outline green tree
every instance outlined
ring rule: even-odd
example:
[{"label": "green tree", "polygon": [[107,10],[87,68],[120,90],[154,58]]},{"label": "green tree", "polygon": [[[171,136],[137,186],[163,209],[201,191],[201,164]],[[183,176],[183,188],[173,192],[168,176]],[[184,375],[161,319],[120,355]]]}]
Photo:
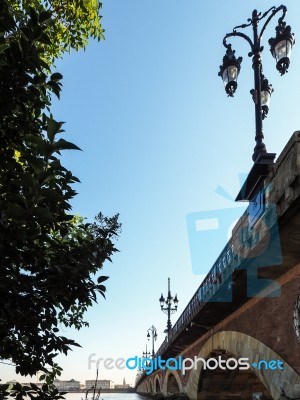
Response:
[{"label": "green tree", "polygon": [[34,10],[45,17],[49,15],[52,17],[47,18],[46,31],[48,38],[44,35],[40,38],[47,46],[44,50],[43,58],[48,58],[52,61],[57,57],[62,55],[66,51],[74,49],[86,48],[89,38],[93,38],[99,40],[104,39],[104,30],[101,24],[101,19],[100,10],[103,4],[97,0],[10,0],[11,7],[17,20],[23,24],[34,16]]},{"label": "green tree", "polygon": [[[54,36],[53,28],[53,10],[45,9],[45,5],[67,5],[64,1],[43,2],[41,7],[25,8],[26,2],[16,11],[17,5],[21,2],[0,0],[0,300],[0,359],[9,360],[16,365],[16,372],[25,375],[32,375],[39,371],[45,371],[46,385],[40,390],[33,386],[26,389],[16,385],[12,393],[20,400],[26,395],[42,399],[59,398],[58,392],[49,385],[60,371],[54,359],[60,353],[67,353],[72,346],[79,346],[74,341],[59,335],[58,324],[79,329],[88,324],[84,319],[84,312],[96,301],[98,292],[104,297],[106,276],[97,276],[105,261],[110,260],[116,250],[114,242],[120,231],[118,215],[108,218],[99,213],[94,223],[88,223],[72,214],[70,202],[76,193],[72,186],[78,179],[61,164],[61,153],[65,150],[80,150],[77,146],[61,137],[63,123],[55,121],[50,113],[51,97],[53,93],[59,96],[62,76],[57,72],[51,73],[49,58],[45,57],[50,52]],[[73,40],[66,41],[67,46],[73,47],[80,43],[75,34]],[[7,397],[7,386],[0,386],[0,399]],[[91,5],[97,2],[85,1]]]}]

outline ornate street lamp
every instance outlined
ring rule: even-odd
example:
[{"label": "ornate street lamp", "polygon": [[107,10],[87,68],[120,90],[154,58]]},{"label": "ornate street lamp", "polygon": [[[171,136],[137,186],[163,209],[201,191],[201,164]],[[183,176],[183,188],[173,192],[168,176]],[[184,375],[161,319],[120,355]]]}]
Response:
[{"label": "ornate street lamp", "polygon": [[[155,354],[154,349],[154,341],[158,340],[157,339],[157,329],[152,325],[147,331],[147,337],[148,341],[149,341],[152,334],[152,357],[153,359]],[[151,332],[151,335],[150,334]]]},{"label": "ornate street lamp", "polygon": [[[270,99],[272,94],[274,90],[271,85],[262,73],[261,75],[261,103],[262,115],[262,119],[266,119],[269,109]],[[256,103],[256,97],[257,93],[253,88],[250,92],[252,95],[254,103]]]},{"label": "ornate street lamp", "polygon": [[262,119],[265,119],[267,116],[269,109],[269,107],[271,95],[274,90],[272,87],[272,86],[264,76],[262,73],[261,82],[261,97],[262,115]]},{"label": "ornate street lamp", "polygon": [[[258,162],[266,164],[272,164],[276,154],[267,152],[263,139],[264,139],[262,121],[268,114],[270,97],[273,90],[267,79],[263,76],[261,56],[263,49],[261,45],[261,40],[264,32],[267,26],[274,16],[281,10],[283,15],[279,18],[276,30],[276,37],[269,40],[272,55],[276,60],[276,68],[282,75],[287,72],[290,64],[291,49],[295,42],[293,33],[291,33],[291,27],[286,25],[284,21],[287,10],[285,6],[282,5],[278,7],[271,7],[269,10],[262,14],[254,10],[252,14],[252,18],[248,19],[249,23],[238,26],[234,28],[232,33],[226,34],[223,40],[223,44],[226,49],[226,53],[218,75],[222,77],[225,85],[225,89],[228,96],[233,97],[237,87],[237,80],[240,70],[242,58],[235,58],[235,53],[230,44],[226,43],[228,38],[237,36],[246,40],[250,46],[251,50],[248,55],[252,58],[252,65],[254,72],[254,89],[251,90],[252,97],[255,104],[256,128],[256,133],[255,138],[256,144],[252,158],[254,162]],[[236,30],[243,29],[252,25],[253,33],[253,40],[242,32]],[[259,34],[258,27],[259,22],[267,17],[266,21],[263,26]]]},{"label": "ornate street lamp", "polygon": [[[151,352],[147,350],[147,343],[146,345],[146,351],[143,351],[142,356],[143,359],[148,358],[149,358],[151,353],[149,353]],[[149,362],[147,362],[143,365],[145,366],[149,366]],[[143,368],[140,370],[142,371],[145,369]]]},{"label": "ornate street lamp", "polygon": [[276,37],[269,39],[269,43],[271,47],[271,52],[277,63],[276,66],[277,70],[283,75],[287,72],[289,67],[292,47],[295,43],[294,34],[291,33],[291,26],[286,26],[286,22],[283,21],[284,16],[278,20],[278,25],[276,28]]},{"label": "ornate street lamp", "polygon": [[146,345],[146,351],[143,351],[142,356],[144,358],[148,358],[150,356],[150,352],[147,351],[147,343]]},{"label": "ornate street lamp", "polygon": [[233,51],[229,43],[225,56],[223,58],[223,63],[220,67],[220,71],[218,75],[222,77],[225,86],[225,90],[228,96],[233,97],[235,92],[237,88],[237,80],[240,70],[240,66],[242,61],[242,57],[236,58],[234,49]]},{"label": "ornate street lamp", "polygon": [[172,297],[170,289],[170,278],[168,278],[168,295],[166,299],[164,297],[162,293],[161,296],[159,300],[161,308],[162,311],[168,315],[167,323],[167,327],[165,331],[164,332],[168,334],[168,337],[172,328],[170,316],[176,312],[178,307],[178,303],[179,301],[176,294],[174,298]]}]

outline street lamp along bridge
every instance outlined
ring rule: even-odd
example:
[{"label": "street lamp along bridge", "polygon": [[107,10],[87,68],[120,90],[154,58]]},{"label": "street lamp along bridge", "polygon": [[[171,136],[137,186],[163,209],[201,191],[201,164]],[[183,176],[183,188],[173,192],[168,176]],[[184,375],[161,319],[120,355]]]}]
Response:
[{"label": "street lamp along bridge", "polygon": [[[157,333],[157,329],[156,329],[153,324],[147,331],[147,338],[149,342],[151,336],[152,336],[152,351],[151,355],[153,359],[154,358],[155,352],[154,347],[154,343],[157,339],[158,334]],[[151,332],[151,335],[150,334]]]},{"label": "street lamp along bridge", "polygon": [[[263,74],[261,54],[264,48],[261,44],[263,34],[268,24],[278,12],[282,11],[282,15],[279,19],[276,29],[276,38],[269,38],[270,49],[273,56],[276,60],[276,67],[282,76],[289,70],[291,51],[295,42],[294,35],[291,31],[291,27],[286,25],[284,19],[288,9],[283,5],[276,7],[272,7],[264,13],[258,13],[256,9],[252,13],[252,18],[248,20],[248,24],[243,24],[235,27],[231,33],[225,35],[223,42],[224,47],[227,49],[218,75],[221,76],[225,85],[225,90],[229,97],[233,97],[237,87],[237,80],[241,67],[242,57],[235,58],[235,50],[232,50],[232,45],[227,43],[227,39],[231,37],[240,37],[247,41],[251,50],[247,55],[252,58],[252,65],[254,73],[254,89],[250,90],[255,106],[256,133],[255,138],[256,144],[252,158],[255,163],[260,156],[262,160],[273,163],[275,156],[273,153],[267,153],[266,147],[263,141],[264,137],[262,120],[267,116],[271,94],[274,90]],[[252,26],[253,32],[253,40],[248,36],[237,29],[243,29]],[[267,18],[259,34],[258,30],[259,22],[265,19]]]},{"label": "street lamp along bridge", "polygon": [[168,278],[168,294],[166,298],[165,299],[162,293],[159,299],[161,310],[162,311],[168,315],[167,323],[167,327],[164,332],[165,333],[169,336],[170,333],[172,328],[171,319],[171,314],[175,313],[177,310],[179,301],[176,293],[174,299],[171,294],[170,283],[170,278]]}]

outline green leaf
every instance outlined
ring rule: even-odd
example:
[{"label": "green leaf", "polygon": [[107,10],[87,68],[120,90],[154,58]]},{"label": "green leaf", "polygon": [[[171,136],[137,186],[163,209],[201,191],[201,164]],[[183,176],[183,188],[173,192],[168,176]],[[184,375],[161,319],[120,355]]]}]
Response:
[{"label": "green leaf", "polygon": [[105,295],[101,290],[100,293],[104,298],[105,299],[106,299]]},{"label": "green leaf", "polygon": [[[31,388],[37,391],[38,390],[38,386],[33,383],[30,383]],[[45,379],[45,375],[41,375],[39,380],[44,380]]]},{"label": "green leaf", "polygon": [[43,32],[36,40],[41,43],[48,45],[51,45],[52,43],[49,37],[46,33]]},{"label": "green leaf", "polygon": [[42,160],[34,156],[30,155],[26,155],[23,157],[21,157],[21,160],[25,159],[28,163],[33,169],[36,174],[37,172],[37,174],[41,172],[43,168],[43,164]]},{"label": "green leaf", "polygon": [[52,189],[42,189],[41,191],[41,195],[47,198],[53,202],[56,203],[60,203],[64,202],[64,198],[56,191]]},{"label": "green leaf", "polygon": [[63,80],[63,76],[59,73],[57,72],[52,74],[50,79],[52,80],[50,81],[54,81],[57,82],[61,80],[62,78]]},{"label": "green leaf", "polygon": [[24,208],[25,207],[21,207],[15,204],[8,204],[8,206],[7,207],[12,217],[17,219],[24,216],[26,212]]},{"label": "green leaf", "polygon": [[33,209],[33,214],[39,218],[43,220],[52,220],[52,215],[48,209],[43,207],[37,207]]},{"label": "green leaf", "polygon": [[9,49],[9,45],[7,44],[1,44],[0,47],[0,53],[4,52],[8,47]]},{"label": "green leaf", "polygon": [[36,182],[31,174],[27,173],[28,172],[24,172],[20,174],[21,179],[24,186],[29,188],[34,192],[36,188]]},{"label": "green leaf", "polygon": [[63,124],[63,122],[58,122],[56,121],[52,118],[47,117],[47,134],[48,138],[50,141],[52,143],[56,134],[59,133]]},{"label": "green leaf", "polygon": [[50,18],[51,20],[52,13],[48,11],[42,11],[39,17],[39,22],[42,23],[49,20]]},{"label": "green leaf", "polygon": [[79,147],[74,144],[63,139],[61,139],[55,143],[55,146],[56,150],[82,150]]},{"label": "green leaf", "polygon": [[97,282],[100,283],[101,283],[107,280],[108,279],[110,278],[107,276],[100,276],[99,278],[98,276]]},{"label": "green leaf", "polygon": [[34,25],[37,25],[38,21],[38,15],[36,11],[33,7],[30,6],[29,9],[29,13],[32,21]]},{"label": "green leaf", "polygon": [[43,146],[44,142],[44,140],[41,136],[31,135],[32,134],[25,136],[25,142],[27,142],[35,144],[39,146],[39,147]]}]

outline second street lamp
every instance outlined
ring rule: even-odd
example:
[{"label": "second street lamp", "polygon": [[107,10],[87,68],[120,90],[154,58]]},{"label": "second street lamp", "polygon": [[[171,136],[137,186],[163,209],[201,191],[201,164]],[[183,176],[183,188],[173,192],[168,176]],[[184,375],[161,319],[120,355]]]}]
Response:
[{"label": "second street lamp", "polygon": [[[267,164],[273,163],[276,154],[271,153],[267,153],[266,147],[263,141],[264,138],[262,121],[267,115],[269,108],[269,101],[273,89],[263,74],[261,55],[263,48],[261,41],[264,32],[271,19],[281,10],[283,15],[279,18],[276,30],[276,37],[269,40],[272,55],[276,60],[276,68],[282,75],[287,72],[290,62],[291,49],[295,41],[290,26],[286,26],[284,20],[287,10],[285,6],[282,5],[278,7],[271,7],[269,10],[262,14],[254,10],[248,24],[241,25],[234,28],[232,33],[226,34],[223,40],[223,44],[226,49],[226,53],[223,59],[223,63],[220,67],[219,75],[223,79],[228,96],[233,97],[237,87],[237,78],[239,74],[242,58],[236,58],[235,53],[231,45],[227,43],[227,39],[231,37],[240,37],[247,41],[250,46],[251,50],[248,55],[252,58],[252,65],[254,72],[254,89],[251,90],[252,97],[255,104],[255,115],[256,129],[255,138],[256,144],[252,158],[254,162],[260,161]],[[238,29],[243,29],[252,26],[253,34],[253,40]],[[258,23],[266,17],[266,20],[260,32],[258,32]]]},{"label": "second street lamp", "polygon": [[177,311],[178,303],[179,301],[176,294],[174,298],[172,297],[170,287],[170,278],[168,278],[168,295],[166,299],[164,297],[162,293],[159,299],[161,310],[168,315],[167,326],[166,330],[164,332],[168,334],[168,337],[172,328],[170,316]]},{"label": "second street lamp", "polygon": [[[147,338],[149,341],[152,334],[152,357],[153,359],[155,354],[154,349],[154,343],[157,339],[157,329],[152,325],[147,331]],[[151,332],[151,336],[150,334]]]},{"label": "second street lamp", "polygon": [[[150,354],[150,353],[147,349],[147,343],[146,346],[146,351],[143,351],[142,356],[143,359],[148,358],[149,358]],[[145,364],[142,365],[147,366],[150,364],[147,362],[145,362]],[[142,371],[145,369],[143,368],[140,370]]]},{"label": "second street lamp", "polygon": [[142,356],[144,358],[148,358],[150,355],[150,353],[147,349],[147,343],[146,345],[146,351],[143,351]]}]

